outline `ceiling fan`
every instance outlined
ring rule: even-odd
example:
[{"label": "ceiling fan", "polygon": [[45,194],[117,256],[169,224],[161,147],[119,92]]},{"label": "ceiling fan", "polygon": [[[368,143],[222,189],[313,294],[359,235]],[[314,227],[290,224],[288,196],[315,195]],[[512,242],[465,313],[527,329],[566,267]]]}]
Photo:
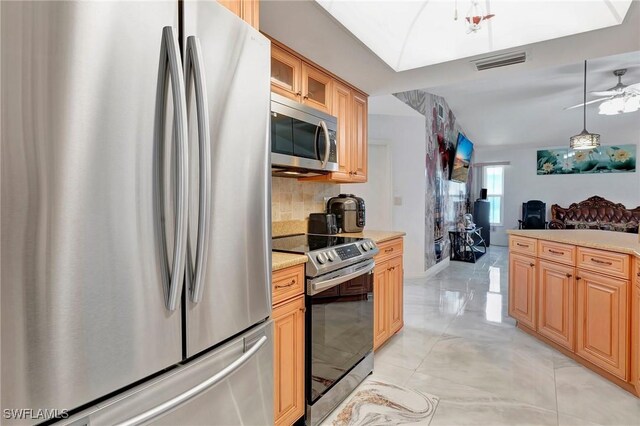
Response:
[{"label": "ceiling fan", "polygon": [[594,91],[589,93],[603,97],[596,99],[565,108],[567,110],[582,107],[586,105],[597,103],[601,103],[599,109],[599,114],[608,115],[614,115],[629,112],[634,112],[640,109],[640,82],[629,85],[622,84],[622,76],[626,73],[627,69],[619,69],[612,72],[618,78],[618,82],[615,86],[603,91]]}]

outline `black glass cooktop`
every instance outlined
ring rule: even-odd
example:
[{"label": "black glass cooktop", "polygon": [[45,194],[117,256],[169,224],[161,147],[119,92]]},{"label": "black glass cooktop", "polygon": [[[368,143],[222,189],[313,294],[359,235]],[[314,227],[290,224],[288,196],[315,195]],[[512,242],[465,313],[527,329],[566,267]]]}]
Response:
[{"label": "black glass cooktop", "polygon": [[350,243],[354,243],[361,240],[361,238],[343,237],[328,235],[318,235],[309,234],[305,235],[298,235],[274,238],[272,241],[272,249],[275,251],[292,253],[305,254],[311,251]]}]

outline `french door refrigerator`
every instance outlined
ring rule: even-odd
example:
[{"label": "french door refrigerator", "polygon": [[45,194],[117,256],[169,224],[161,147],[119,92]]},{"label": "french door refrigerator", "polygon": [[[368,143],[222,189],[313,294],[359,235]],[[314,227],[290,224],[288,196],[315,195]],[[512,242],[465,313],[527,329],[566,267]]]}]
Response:
[{"label": "french door refrigerator", "polygon": [[37,410],[71,410],[71,416],[61,422],[80,424],[263,424],[272,423],[273,397],[271,298],[269,119],[270,85],[270,43],[265,37],[214,1],[173,1],[106,2],[64,1],[1,2],[1,249],[1,385],[2,423],[31,424],[46,421],[47,414]]}]

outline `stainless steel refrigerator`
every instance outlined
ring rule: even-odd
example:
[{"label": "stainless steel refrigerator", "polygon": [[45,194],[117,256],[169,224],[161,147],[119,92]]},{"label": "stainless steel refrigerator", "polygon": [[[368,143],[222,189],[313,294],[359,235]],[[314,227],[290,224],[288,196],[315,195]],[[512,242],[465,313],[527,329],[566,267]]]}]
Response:
[{"label": "stainless steel refrigerator", "polygon": [[[1,2],[1,26],[1,390],[2,413],[18,409],[71,410],[72,417],[63,421],[96,424],[137,423],[196,424],[265,424],[273,422],[273,358],[270,281],[270,168],[269,159],[270,43],[264,36],[214,1],[87,2],[83,1]],[[4,416],[1,423],[39,423],[46,419],[25,411]]]}]

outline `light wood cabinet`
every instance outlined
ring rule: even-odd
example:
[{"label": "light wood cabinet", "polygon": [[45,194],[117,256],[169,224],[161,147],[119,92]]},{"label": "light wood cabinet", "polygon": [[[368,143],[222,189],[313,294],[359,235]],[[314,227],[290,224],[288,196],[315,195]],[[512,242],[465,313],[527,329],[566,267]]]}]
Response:
[{"label": "light wood cabinet", "polygon": [[403,326],[403,280],[402,257],[396,257],[388,261],[389,267],[388,287],[390,327],[389,327],[391,336],[392,335],[399,331]]},{"label": "light wood cabinet", "polygon": [[304,394],[304,347],[305,343],[304,326],[304,313],[305,307],[303,294],[274,308],[272,315],[274,322],[274,417],[275,425],[290,425],[303,416],[305,411]]},{"label": "light wood cabinet", "polygon": [[537,306],[538,304],[537,332],[560,345],[572,351],[574,350],[575,342],[574,320],[575,316],[575,272],[572,266],[558,264],[540,259],[538,265]]},{"label": "light wood cabinet", "polygon": [[272,91],[295,101],[300,102],[302,97],[301,85],[302,65],[302,61],[294,55],[272,43],[271,50],[271,89]]},{"label": "light wood cabinet", "polygon": [[376,265],[374,272],[374,336],[374,349],[376,349],[382,345],[390,336],[389,321],[389,305],[386,300],[387,296],[388,262],[384,262]]},{"label": "light wood cabinet", "polygon": [[274,425],[289,426],[302,417],[305,411],[304,390],[305,319],[304,282],[304,265],[298,265],[273,272],[272,285],[272,302],[273,306],[272,317],[274,324]]},{"label": "light wood cabinet", "polygon": [[217,1],[235,14],[240,17],[256,29],[259,29],[259,0],[219,0]]},{"label": "light wood cabinet", "polygon": [[[402,239],[398,238],[378,245],[381,252],[375,257],[376,266],[374,272],[374,350],[381,346],[403,327],[403,272]],[[393,246],[393,255],[383,250]]]},{"label": "light wood cabinet", "polygon": [[632,285],[632,324],[631,328],[632,334],[632,344],[633,346],[631,358],[632,359],[631,372],[632,383],[636,386],[636,393],[640,394],[640,258],[636,258],[635,263],[634,274],[632,274],[632,279],[635,279],[635,285]]},{"label": "light wood cabinet", "polygon": [[312,66],[305,62],[302,62],[302,103],[316,109],[329,114],[331,113],[332,84],[333,82],[332,78],[327,74]]},{"label": "light wood cabinet", "polygon": [[628,349],[627,306],[628,281],[594,273],[579,269],[577,276],[577,330],[576,353],[596,365],[624,380],[627,378],[627,353]]},{"label": "light wood cabinet", "polygon": [[536,329],[535,301],[536,263],[536,259],[531,257],[515,253],[509,253],[509,315],[523,324],[532,329]]},{"label": "light wood cabinet", "polygon": [[[640,397],[640,258],[626,253],[626,246],[621,246],[620,252],[586,247],[578,243],[570,244],[565,236],[562,243],[529,237],[524,230],[523,234],[509,235],[509,314],[517,320],[520,329],[538,338],[614,383]],[[532,256],[533,247],[537,247],[537,257]],[[530,285],[535,281],[535,289]]]},{"label": "light wood cabinet", "polygon": [[367,95],[278,42],[272,38],[271,78],[271,88],[273,92],[336,117],[338,126],[336,134],[339,170],[325,175],[299,178],[302,180],[321,181],[336,183],[358,183],[367,181],[368,161],[368,99]]}]

